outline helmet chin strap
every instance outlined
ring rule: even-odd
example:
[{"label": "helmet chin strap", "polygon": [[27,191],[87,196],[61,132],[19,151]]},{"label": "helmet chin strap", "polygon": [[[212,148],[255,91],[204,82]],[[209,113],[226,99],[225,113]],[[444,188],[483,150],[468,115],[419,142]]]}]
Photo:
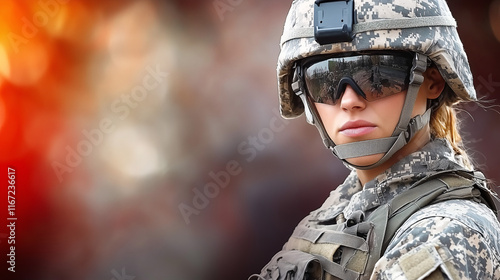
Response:
[{"label": "helmet chin strap", "polygon": [[[303,103],[307,122],[316,126],[326,147],[332,151],[332,153],[346,164],[357,169],[371,169],[380,165],[385,162],[404,146],[409,143],[416,133],[429,123],[432,108],[428,108],[424,114],[411,117],[420,86],[424,80],[423,75],[427,67],[427,56],[416,53],[413,62],[413,66],[411,70],[409,85],[398,123],[395,129],[390,137],[354,142],[346,144],[336,145],[329,136],[313,103],[306,95],[303,90],[302,68],[298,65],[295,66],[295,74],[291,85],[293,90],[301,99]],[[375,154],[384,154],[382,158],[371,165],[361,166],[349,163],[347,159],[366,156]]]}]

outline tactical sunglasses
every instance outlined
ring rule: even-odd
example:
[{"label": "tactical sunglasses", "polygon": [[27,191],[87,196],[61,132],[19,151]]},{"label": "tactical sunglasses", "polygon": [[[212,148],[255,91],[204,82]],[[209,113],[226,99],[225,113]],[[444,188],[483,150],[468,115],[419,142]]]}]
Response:
[{"label": "tactical sunglasses", "polygon": [[302,73],[307,93],[314,102],[335,105],[341,97],[348,83],[361,97],[370,102],[399,93],[408,89],[410,75],[413,63],[413,55],[410,53],[394,53],[392,54],[364,54],[351,56],[335,57],[319,60],[314,58],[306,61],[302,64]]}]

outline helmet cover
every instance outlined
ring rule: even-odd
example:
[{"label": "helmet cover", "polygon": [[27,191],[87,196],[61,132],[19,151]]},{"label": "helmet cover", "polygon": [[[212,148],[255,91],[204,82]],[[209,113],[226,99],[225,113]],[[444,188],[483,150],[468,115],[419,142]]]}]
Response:
[{"label": "helmet cover", "polygon": [[463,46],[456,29],[456,23],[445,0],[354,0],[354,36],[352,41],[321,45],[316,42],[314,36],[314,10],[315,0],[294,0],[285,22],[283,35],[281,39],[281,51],[278,59],[277,72],[281,115],[285,118],[294,118],[300,116],[304,110],[303,104],[299,97],[294,94],[291,86],[293,75],[293,67],[295,62],[305,58],[318,55],[375,50],[389,50],[410,51],[426,55],[432,60],[448,85],[460,100],[476,100],[476,94],[473,84],[473,79]]}]

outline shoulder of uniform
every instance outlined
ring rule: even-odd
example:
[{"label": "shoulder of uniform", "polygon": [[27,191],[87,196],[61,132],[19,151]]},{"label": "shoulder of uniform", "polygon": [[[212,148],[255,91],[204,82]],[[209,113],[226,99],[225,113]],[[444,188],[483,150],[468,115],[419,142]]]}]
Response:
[{"label": "shoulder of uniform", "polygon": [[[472,235],[478,235],[482,237],[484,243],[492,249],[492,253],[496,256],[497,261],[500,261],[500,224],[492,210],[484,204],[469,200],[458,199],[454,200],[448,200],[426,206],[412,215],[399,229],[396,233],[393,241],[408,232],[415,232],[414,228],[427,228],[420,234],[424,235],[441,234],[449,234],[463,232],[468,232]],[[428,238],[423,236],[420,238]]]},{"label": "shoulder of uniform", "polygon": [[481,231],[483,227],[491,228],[492,224],[498,226],[495,230],[499,231],[500,224],[492,210],[487,205],[472,200],[462,199],[451,199],[429,205],[421,209],[408,218],[408,219],[403,225],[403,226],[414,223],[414,222],[428,218],[439,217],[444,217],[461,222],[477,231]]},{"label": "shoulder of uniform", "polygon": [[351,172],[349,176],[345,179],[344,183],[340,185],[332,191],[329,196],[324,202],[321,207],[311,212],[308,218],[313,221],[323,222],[328,221],[337,217],[343,210],[348,204],[354,194],[362,190],[362,187],[357,177],[355,172]]}]

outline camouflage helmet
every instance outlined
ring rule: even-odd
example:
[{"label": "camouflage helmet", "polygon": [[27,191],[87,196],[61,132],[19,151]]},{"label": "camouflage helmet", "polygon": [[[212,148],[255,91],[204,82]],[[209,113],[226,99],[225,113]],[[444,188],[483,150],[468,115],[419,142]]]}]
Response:
[{"label": "camouflage helmet", "polygon": [[321,45],[315,41],[314,32],[314,10],[315,0],[294,0],[285,22],[277,68],[278,83],[281,115],[285,118],[294,118],[300,116],[304,111],[304,106],[299,97],[295,95],[291,87],[294,72],[293,67],[296,62],[311,56],[348,52],[379,50],[403,50],[423,54],[432,60],[448,85],[458,98],[464,100],[476,100],[476,94],[466,54],[456,29],[456,23],[445,0],[354,0],[353,33],[353,38],[351,42],[344,42]]}]

